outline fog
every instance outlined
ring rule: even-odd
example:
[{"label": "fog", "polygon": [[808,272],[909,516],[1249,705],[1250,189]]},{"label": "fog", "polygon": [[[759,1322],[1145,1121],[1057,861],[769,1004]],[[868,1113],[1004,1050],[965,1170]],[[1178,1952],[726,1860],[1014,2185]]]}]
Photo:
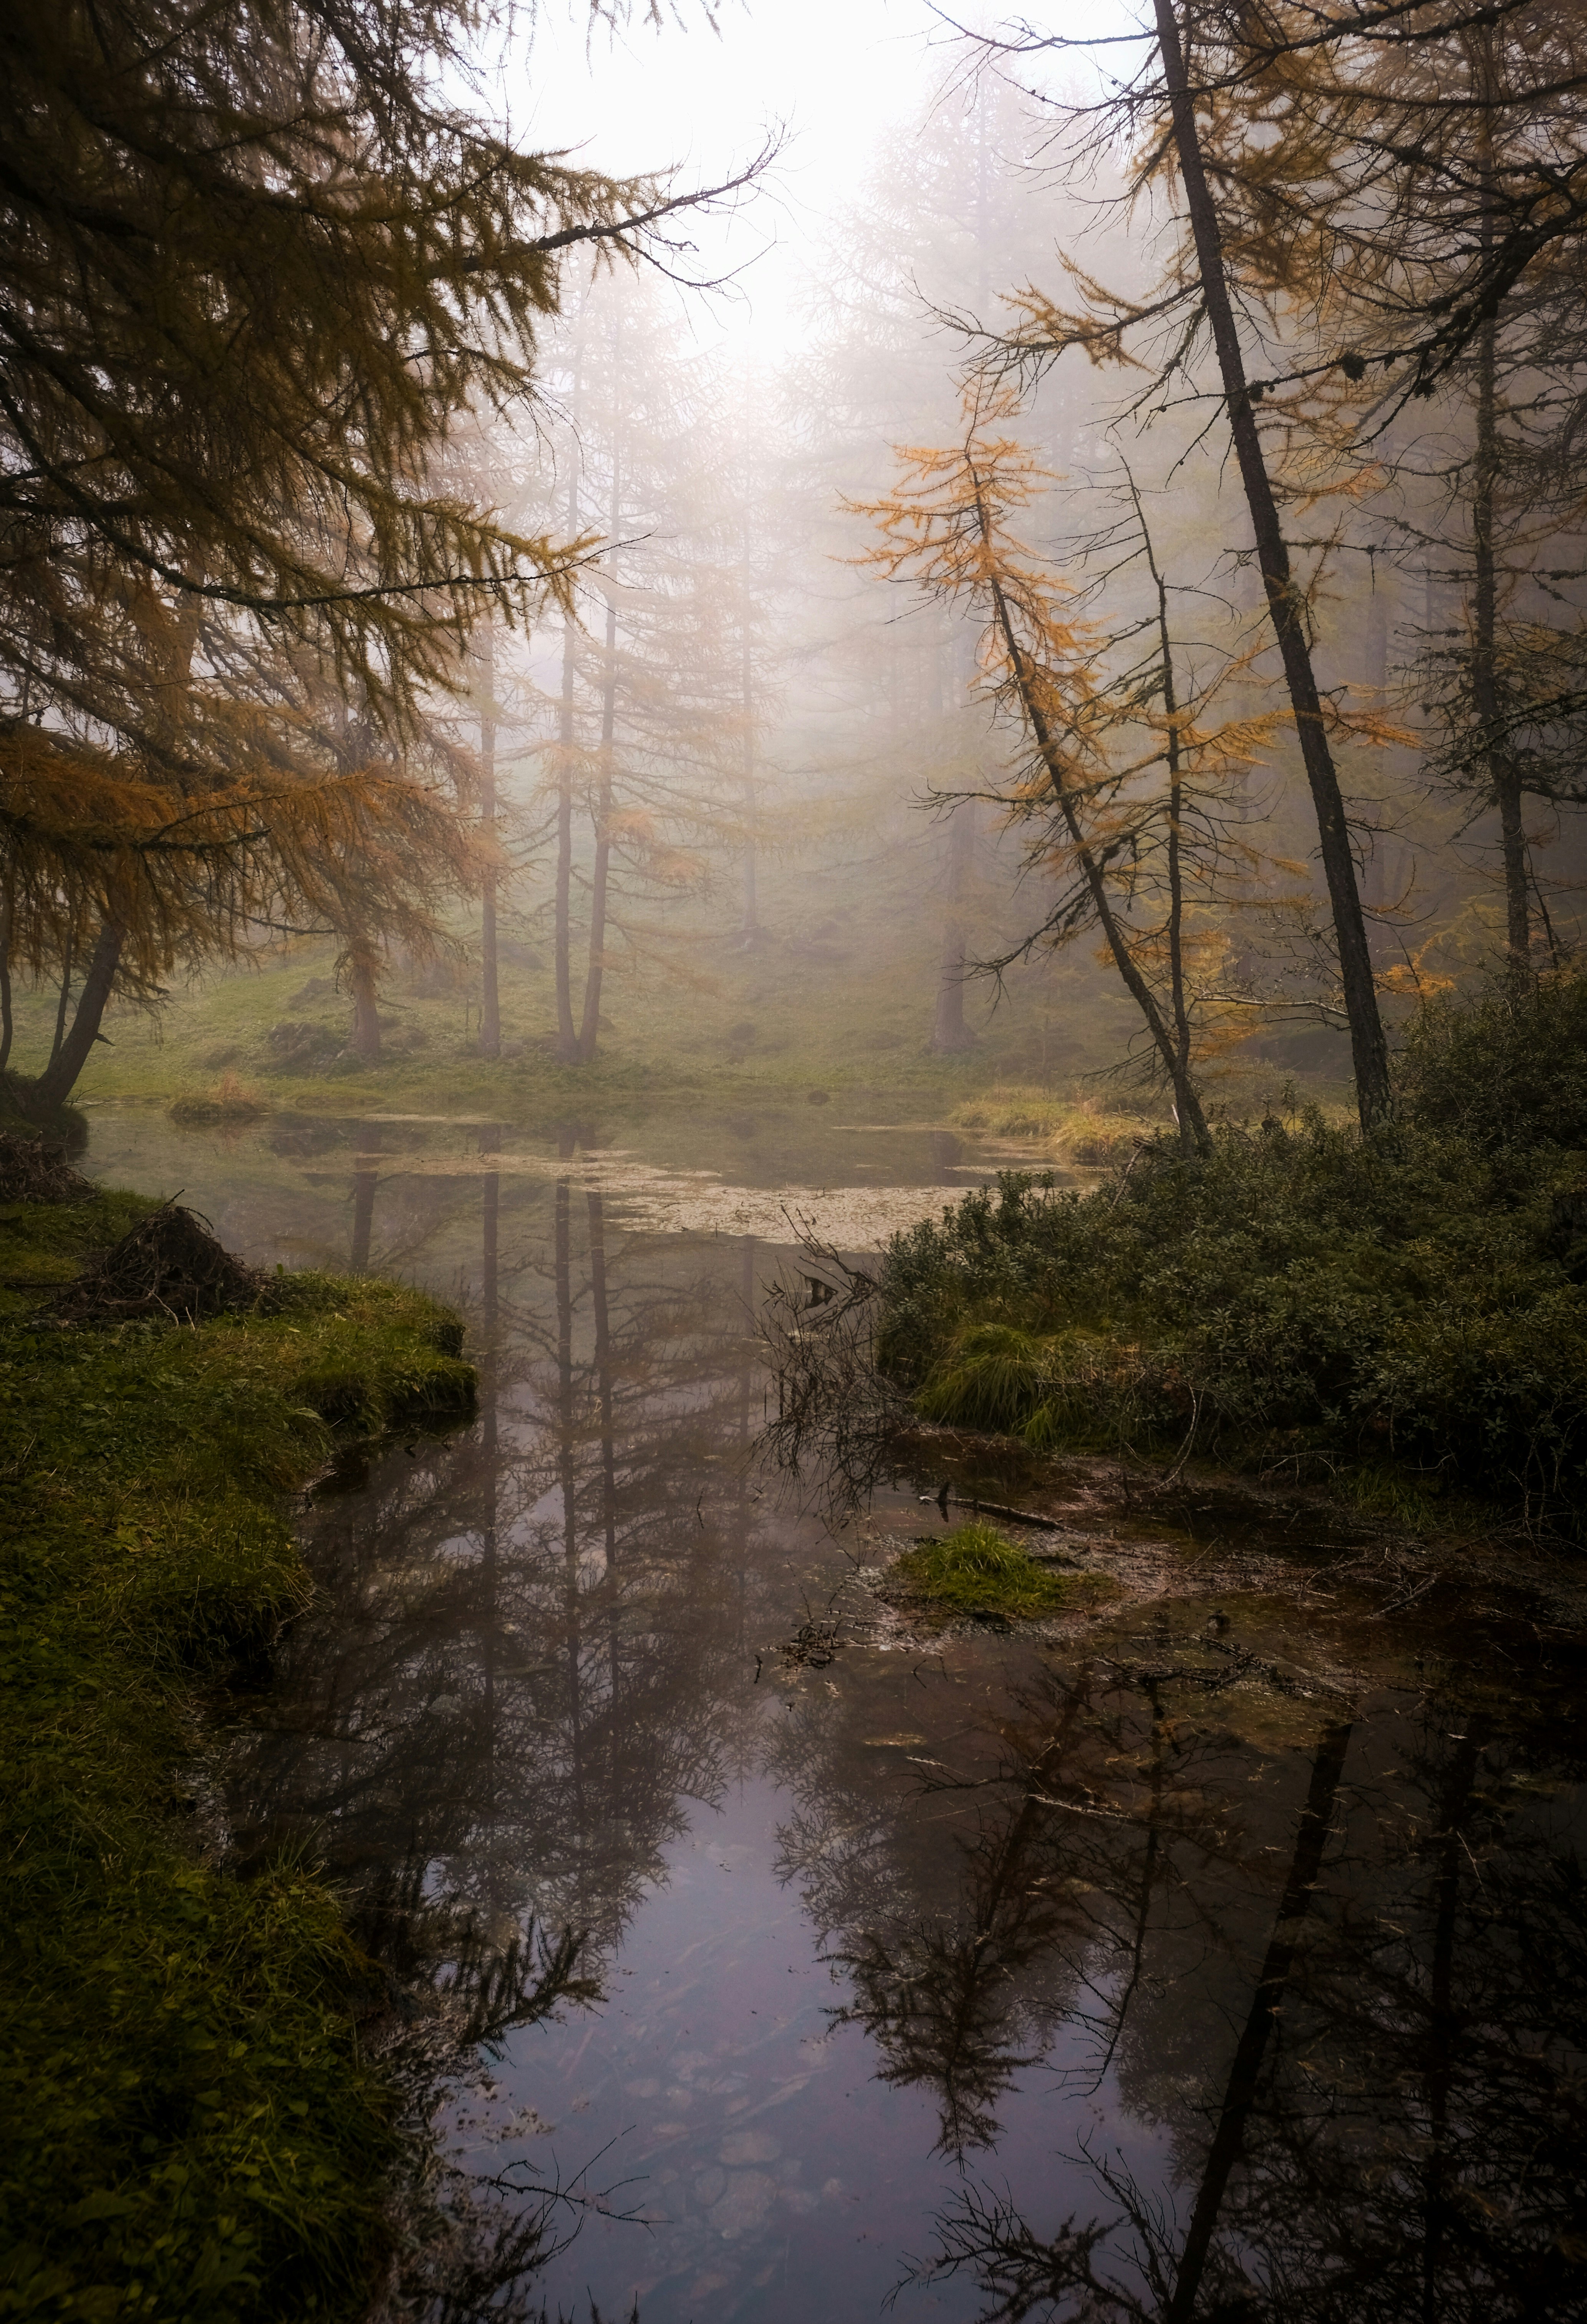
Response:
[{"label": "fog", "polygon": [[[1204,342],[1181,361],[1149,335],[1123,367],[1070,352],[1009,373],[998,342],[1030,327],[1031,295],[1073,302],[1076,267],[1123,299],[1148,298],[1181,231],[1163,187],[1127,198],[1125,147],[1066,126],[1065,102],[1104,80],[1085,59],[999,59],[915,0],[864,1],[608,27],[545,14],[497,60],[495,87],[522,133],[618,174],[660,168],[678,190],[752,176],[724,201],[685,213],[640,263],[568,267],[558,318],[540,334],[534,408],[515,434],[496,423],[485,467],[515,522],[585,546],[573,613],[494,641],[495,781],[517,870],[501,890],[502,927],[547,974],[512,1006],[506,1038],[593,1062],[601,1020],[687,1056],[768,1067],[780,1049],[854,1066],[869,1047],[978,1057],[981,1079],[1107,1089],[1153,1113],[1167,1103],[1165,1072],[1084,907],[1066,896],[1076,866],[1028,802],[1029,734],[997,684],[986,602],[874,562],[904,454],[963,438],[965,392],[1007,396],[1000,428],[1029,467],[1013,533],[1048,595],[1080,624],[1066,650],[1101,683],[1140,687],[1158,564],[1181,697],[1197,717],[1203,848],[1186,955],[1192,1044],[1213,1104],[1249,1111],[1296,1073],[1342,1101],[1351,1065],[1316,826]],[[1469,603],[1469,388],[1365,424],[1352,449],[1324,424],[1276,437],[1319,682],[1328,701],[1373,964],[1390,1019],[1493,958],[1504,920],[1496,819],[1468,783],[1433,779],[1441,731],[1426,696],[1447,692]],[[1107,742],[1141,946],[1158,944],[1152,712]],[[1555,958],[1574,940],[1581,847],[1567,784],[1527,807],[1535,941]],[[1305,316],[1253,307],[1253,363],[1298,361]],[[1555,619],[1512,556],[1506,586],[1513,622]]]},{"label": "fog", "polygon": [[[1034,1087],[1156,1120],[1269,1103],[1298,1076],[1347,1114],[1360,1095],[1364,1041],[1380,1065],[1429,996],[1472,985],[1506,954],[1556,967],[1579,939],[1582,567],[1573,294],[1567,271],[1529,276],[1482,342],[1408,370],[1420,317],[1462,312],[1462,266],[1487,263],[1447,191],[1407,197],[1403,234],[1364,179],[1328,233],[1335,244],[1268,241],[1278,123],[1234,112],[1246,177],[1228,180],[1232,355],[1217,352],[1177,166],[1155,141],[1154,48],[1113,5],[1067,26],[960,19],[924,0],[599,11],[530,8],[471,26],[435,86],[471,120],[541,157],[536,217],[574,219],[510,328],[489,300],[422,459],[470,527],[467,560],[506,557],[512,579],[403,582],[375,647],[305,627],[298,661],[281,665],[271,604],[245,592],[188,643],[195,715],[254,781],[250,720],[309,784],[398,760],[423,786],[432,839],[401,862],[352,849],[356,899],[322,879],[324,853],[272,854],[280,891],[184,893],[134,922],[149,953],[73,1014],[78,927],[102,912],[92,847],[54,837],[8,946],[18,973],[17,1059],[51,1059],[52,1100],[91,1066],[99,1011],[212,1051],[173,970],[197,981],[241,960],[318,966],[344,1014],[349,1069],[383,1056],[381,1014],[490,1060],[675,1066],[796,1087],[914,1078],[939,1102]],[[119,733],[124,663],[86,693],[62,678],[39,731]],[[289,991],[235,1045],[240,1063],[272,1071]],[[1227,356],[1254,381],[1250,443],[1237,456]],[[326,573],[379,538],[329,512]],[[333,1030],[293,1017],[281,1040],[330,1056]],[[1295,220],[1323,198],[1300,139]],[[401,592],[416,585],[430,627],[401,631]],[[39,655],[23,661],[17,700],[37,702]]]}]

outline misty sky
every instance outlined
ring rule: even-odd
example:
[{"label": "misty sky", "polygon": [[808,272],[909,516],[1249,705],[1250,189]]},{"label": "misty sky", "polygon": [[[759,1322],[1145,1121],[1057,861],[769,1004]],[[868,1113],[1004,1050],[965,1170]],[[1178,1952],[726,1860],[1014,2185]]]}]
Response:
[{"label": "misty sky", "polygon": [[732,226],[697,228],[705,272],[740,268],[736,294],[713,302],[696,327],[746,335],[769,353],[787,335],[789,290],[799,261],[818,251],[826,214],[854,191],[882,128],[916,112],[953,70],[954,52],[941,17],[922,0],[725,0],[714,34],[699,5],[679,0],[683,22],[657,29],[637,21],[617,38],[603,31],[588,42],[578,0],[542,11],[528,43],[516,46],[503,89],[517,130],[539,146],[578,146],[588,161],[618,173],[679,164],[687,181],[716,182],[744,164],[780,122],[787,130],[783,152],[762,193]]}]

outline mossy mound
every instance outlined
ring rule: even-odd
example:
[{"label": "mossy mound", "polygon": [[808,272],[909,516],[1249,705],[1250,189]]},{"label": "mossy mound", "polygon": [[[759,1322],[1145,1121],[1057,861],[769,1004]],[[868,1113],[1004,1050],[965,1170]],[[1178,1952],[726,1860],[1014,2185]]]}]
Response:
[{"label": "mossy mound", "polygon": [[166,1213],[135,1196],[91,1191],[82,1202],[0,1205],[0,1972],[7,2004],[0,2064],[0,2313],[73,2324],[130,2317],[254,2324],[292,2315],[350,2319],[364,2313],[392,2238],[389,2192],[403,2151],[389,2081],[362,2050],[358,2025],[378,1992],[330,1894],[303,1865],[276,1864],[245,1883],[225,1875],[203,1846],[204,1703],[234,1667],[307,1601],[309,1587],[278,1499],[323,1466],[342,1437],[469,1408],[473,1384],[454,1319],[420,1294],[364,1280],[272,1276],[272,1313],[221,1314],[180,1324],[154,1304],[131,1321],[39,1319],[37,1286],[80,1280],[94,1254],[148,1238]]},{"label": "mossy mound", "polygon": [[889,1576],[912,1602],[947,1614],[976,1618],[1035,1619],[1063,1610],[1075,1599],[1072,1581],[1047,1572],[988,1523],[972,1520],[943,1536],[924,1540],[897,1559]]}]

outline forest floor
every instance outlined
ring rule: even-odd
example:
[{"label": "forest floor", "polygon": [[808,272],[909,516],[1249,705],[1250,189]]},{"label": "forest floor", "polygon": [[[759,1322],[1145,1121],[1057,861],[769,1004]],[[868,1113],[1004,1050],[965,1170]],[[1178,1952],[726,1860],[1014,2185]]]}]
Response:
[{"label": "forest floor", "polygon": [[0,1201],[0,1444],[5,1643],[0,1741],[5,1895],[0,1925],[8,2031],[0,2070],[0,2313],[62,2320],[132,2315],[251,2319],[285,2312],[356,2316],[389,2239],[388,2193],[401,2144],[391,2089],[359,2042],[376,1994],[334,1897],[302,1862],[278,1861],[244,1883],[222,1868],[220,1821],[206,1774],[208,1710],[217,1690],[308,1597],[281,1497],[323,1468],[338,1443],[472,1407],[473,1379],[454,1319],[424,1295],[373,1281],[281,1275],[254,1286],[249,1308],[188,1321],[125,1294],[127,1270],[94,1276],[93,1262],[156,1211],[143,1197],[91,1188],[62,1170],[56,1198]]},{"label": "forest floor", "polygon": [[[978,993],[974,1045],[952,1056],[929,1049],[929,994],[888,957],[849,956],[843,946],[789,945],[724,956],[689,990],[666,980],[612,979],[609,1020],[592,1064],[568,1067],[555,1058],[550,977],[537,954],[503,966],[503,1056],[481,1057],[473,987],[438,964],[393,978],[382,1001],[383,1057],[368,1065],[349,1055],[350,1005],[336,986],[333,949],[308,947],[177,990],[154,1016],[127,1007],[113,1012],[75,1094],[79,1104],[135,1102],[202,1109],[217,1102],[315,1114],[387,1112],[467,1113],[519,1124],[598,1125],[608,1137],[645,1113],[706,1102],[728,1112],[778,1104],[863,1106],[875,1118],[1027,1139],[1034,1154],[1100,1166],[1168,1120],[1165,1103],[1107,1073],[1129,1045],[1128,1009],[1086,973],[1066,971],[1055,1002],[989,1010]],[[1239,1116],[1259,1117],[1291,1081],[1332,1114],[1347,1103],[1340,1063],[1325,1042],[1315,1056],[1237,1053],[1208,1100]],[[48,994],[19,994],[14,1065],[26,1074],[48,1055],[55,1010]]]}]

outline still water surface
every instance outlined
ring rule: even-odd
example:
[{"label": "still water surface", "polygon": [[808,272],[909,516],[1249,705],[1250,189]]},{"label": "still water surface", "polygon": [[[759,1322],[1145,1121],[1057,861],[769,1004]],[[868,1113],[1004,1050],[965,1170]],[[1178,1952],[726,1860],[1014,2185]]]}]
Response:
[{"label": "still water surface", "polygon": [[1438,2319],[1587,2317],[1587,1886],[1582,1868],[1582,1655],[1568,1628],[1525,1593],[1374,1582],[1371,1562],[1287,1517],[1282,1556],[1194,1493],[1176,1528],[1104,1521],[1075,1495],[1069,1542],[1123,1584],[1116,1600],[1044,1636],[911,1632],[872,1597],[865,1575],[941,1520],[920,1480],[892,1489],[840,1540],[755,1465],[767,1388],[753,1331],[760,1301],[795,1258],[780,1193],[798,1214],[848,1189],[833,1215],[853,1240],[979,1180],[994,1158],[927,1130],[781,1118],[649,1124],[617,1159],[577,1129],[540,1136],[494,1124],[290,1120],[229,1140],[184,1135],[131,1108],[95,1116],[89,1164],[101,1178],[183,1196],[252,1260],[401,1272],[462,1305],[483,1379],[479,1422],[440,1444],[417,1440],[329,1480],[303,1519],[320,1598],[242,1716],[231,1796],[242,1854],[302,1837],[397,1930],[415,1906],[463,1908],[486,1944],[573,1928],[604,1998],[513,2031],[445,2117],[457,2155],[509,2188],[563,2188],[545,2297],[663,2324],[790,2324],[896,2315]]}]

